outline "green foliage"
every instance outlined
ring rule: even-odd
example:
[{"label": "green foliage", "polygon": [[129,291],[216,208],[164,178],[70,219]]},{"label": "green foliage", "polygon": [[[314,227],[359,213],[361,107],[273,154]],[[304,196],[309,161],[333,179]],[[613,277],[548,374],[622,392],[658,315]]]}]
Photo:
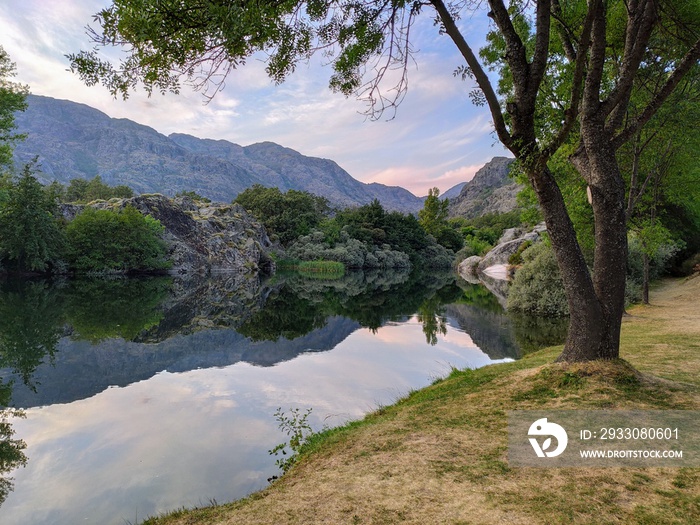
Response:
[{"label": "green foliage", "polygon": [[312,411],[309,407],[303,414],[299,408],[292,408],[289,415],[279,407],[274,415],[278,422],[278,428],[289,437],[289,440],[277,445],[272,449],[267,452],[271,455],[287,457],[281,457],[276,460],[276,465],[281,469],[283,474],[287,472],[294,464],[297,461],[299,452],[314,432],[308,422],[308,418]]},{"label": "green foliage", "polygon": [[383,245],[379,248],[349,236],[347,227],[342,229],[338,242],[332,248],[325,241],[325,236],[323,232],[316,230],[305,236],[300,237],[288,250],[288,255],[301,261],[313,261],[320,260],[335,261],[349,268],[410,268],[410,260],[407,254],[395,250],[391,250],[389,245]]},{"label": "green foliage", "polygon": [[[47,357],[52,358],[64,330],[62,310],[55,296],[49,293],[47,284],[43,282],[24,280],[3,281],[0,285],[0,369],[8,370],[17,375],[25,385],[34,391],[36,387],[32,377],[36,369]],[[11,423],[12,417],[23,417],[23,412],[7,408],[12,402],[12,390],[15,379],[5,382],[0,376],[0,505],[13,489],[12,478],[4,476],[26,464],[27,458],[24,452],[27,443],[14,437],[15,432]]]},{"label": "green foliage", "polygon": [[324,261],[321,260],[317,261],[301,261],[296,267],[297,271],[303,274],[309,274],[318,275],[322,277],[330,276],[337,277],[341,277],[345,271],[345,267],[342,263],[333,261]]},{"label": "green foliage", "polygon": [[644,283],[644,259],[648,260],[649,266],[649,280],[652,281],[662,276],[668,268],[670,262],[676,253],[680,250],[682,243],[674,241],[669,231],[659,224],[648,223],[646,228],[631,232],[628,238],[628,251],[626,300],[628,304],[638,302],[642,299],[642,287]]},{"label": "green foliage", "polygon": [[26,448],[26,444],[23,440],[14,438],[15,433],[10,421],[14,417],[25,417],[22,411],[11,409],[0,409],[0,475],[4,475],[0,478],[0,505],[4,502],[7,497],[14,487],[12,479],[4,476],[27,463],[27,457],[24,452]]},{"label": "green foliage", "polygon": [[15,112],[23,111],[27,108],[26,98],[28,91],[28,87],[9,80],[16,75],[16,67],[5,50],[0,45],[0,170],[10,167],[12,163],[13,143],[24,136],[13,132],[16,127],[15,120]]},{"label": "green foliage", "polygon": [[186,197],[196,201],[200,201],[206,203],[210,203],[211,199],[204,197],[200,195],[194,191],[188,190],[181,190],[175,194],[175,197]]},{"label": "green foliage", "polygon": [[[47,357],[51,359],[55,353],[58,342],[63,335],[65,319],[60,297],[50,291],[49,283],[22,279],[4,281],[0,287],[0,369],[10,369],[21,378],[24,384],[34,390],[32,376],[36,369]],[[9,405],[9,401],[1,404]]]},{"label": "green foliage", "polygon": [[458,301],[463,292],[455,283],[455,274],[451,271],[433,271],[424,273],[403,271],[347,271],[341,278],[330,280],[315,280],[294,274],[284,275],[284,286],[269,297],[263,309],[255,313],[236,329],[242,334],[254,340],[277,340],[281,338],[294,339],[324,326],[329,316],[342,316],[356,321],[364,327],[374,330],[383,325],[387,320],[402,319],[422,310],[425,321],[426,338],[439,323],[434,317],[441,315],[441,305]]},{"label": "green foliage", "polygon": [[302,235],[307,235],[312,229],[317,227],[328,214],[330,210],[327,199],[312,194],[304,191],[290,190],[284,193],[277,188],[268,188],[257,184],[238,195],[234,201],[242,206],[264,225],[270,234],[276,235],[283,245],[288,245]]},{"label": "green foliage", "polygon": [[164,316],[162,305],[166,299],[173,283],[169,277],[157,277],[139,278],[90,279],[76,279],[64,293],[67,322],[75,329],[71,337],[78,340],[87,340],[95,344],[106,339],[119,337],[128,341],[132,341],[145,331],[158,325]]},{"label": "green foliage", "polygon": [[[88,85],[102,84],[115,96],[126,96],[141,82],[147,92],[179,92],[182,79],[201,89],[220,89],[228,72],[261,50],[267,58],[267,74],[277,83],[284,81],[295,69],[298,63],[307,60],[315,50],[323,50],[325,60],[333,65],[330,88],[349,96],[363,86],[363,75],[368,61],[380,60],[384,70],[405,66],[412,54],[406,40],[410,27],[421,10],[421,3],[404,1],[386,2],[329,1],[229,2],[206,2],[163,0],[144,8],[142,0],[118,0],[95,16],[102,33],[91,33],[92,41],[101,46],[128,43],[130,47],[117,67],[100,57],[97,49],[68,55],[72,69]],[[394,92],[378,93],[369,86],[365,86],[368,98],[383,107],[392,107],[406,93],[404,84]]]},{"label": "green foliage", "polygon": [[440,190],[436,187],[429,190],[429,194],[424,203],[424,207],[418,212],[419,223],[427,233],[433,236],[440,245],[455,252],[459,251],[465,243],[462,237],[447,221],[449,203],[449,199],[439,200]]},{"label": "green foliage", "polygon": [[454,252],[458,252],[464,245],[465,241],[460,232],[446,224],[444,227],[439,230],[438,234],[435,238],[438,244]]},{"label": "green foliage", "polygon": [[63,234],[59,224],[57,203],[51,194],[45,190],[32,174],[32,164],[27,164],[20,177],[15,179],[5,178],[0,185],[0,258],[11,268],[19,272],[36,271],[45,271],[60,258],[63,248]]},{"label": "green foliage", "polygon": [[112,198],[130,198],[134,196],[133,190],[129,187],[125,185],[110,186],[102,181],[101,177],[98,175],[91,180],[81,179],[72,179],[67,186],[61,193],[61,199],[65,202],[87,203],[96,200],[108,200]]},{"label": "green foliage", "polygon": [[514,266],[518,265],[523,264],[522,253],[532,245],[532,241],[524,241],[518,248],[518,250],[509,257],[508,262],[509,265],[514,265]]},{"label": "green foliage", "polygon": [[548,242],[540,242],[533,245],[522,253],[523,265],[516,273],[509,291],[507,304],[508,310],[542,316],[558,317],[568,315],[568,306],[559,271],[552,247]]},{"label": "green foliage", "polygon": [[411,265],[434,267],[449,267],[453,259],[453,253],[436,243],[426,232],[415,217],[397,212],[386,212],[377,199],[368,204],[357,208],[338,211],[332,219],[326,219],[319,225],[320,229],[299,239],[290,248],[290,255],[301,260],[327,259],[342,262],[349,268],[405,268]]},{"label": "green foliage", "polygon": [[138,271],[155,271],[167,269],[169,265],[166,243],[161,238],[164,229],[160,222],[150,216],[145,216],[129,205],[118,212],[87,207],[67,226],[66,231],[68,243],[68,259],[73,269],[79,272],[115,272],[122,273]]},{"label": "green foliage", "polygon": [[424,207],[418,212],[419,221],[421,225],[427,233],[437,238],[441,229],[447,225],[447,220],[449,203],[449,199],[439,200],[440,190],[436,187],[429,190],[429,193],[424,203]]},{"label": "green foliage", "polygon": [[506,229],[522,225],[520,210],[516,210],[506,213],[491,213],[469,219],[461,218],[452,218],[449,223],[460,232],[463,237],[463,248],[457,253],[456,260],[460,261],[474,255],[482,256],[492,249]]}]

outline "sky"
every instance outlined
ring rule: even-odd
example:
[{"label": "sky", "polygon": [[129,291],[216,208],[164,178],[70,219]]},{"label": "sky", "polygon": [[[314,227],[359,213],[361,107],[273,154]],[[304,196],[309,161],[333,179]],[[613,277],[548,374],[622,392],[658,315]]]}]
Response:
[{"label": "sky", "polygon": [[[471,179],[478,169],[495,156],[511,156],[497,141],[487,108],[473,106],[467,95],[473,85],[454,77],[453,71],[463,63],[451,41],[434,27],[431,13],[422,14],[412,30],[416,61],[409,68],[409,90],[397,113],[376,121],[366,119],[364,102],[332,92],[327,86],[332,68],[323,64],[320,57],[301,65],[282,85],[275,85],[266,75],[263,62],[255,57],[234,71],[226,80],[225,88],[208,103],[202,94],[184,85],[179,95],[153,95],[149,98],[143,91],[132,93],[128,100],[115,99],[101,86],[86,87],[69,69],[69,63],[64,55],[93,48],[85,31],[96,12],[110,3],[106,0],[0,0],[0,42],[17,66],[17,81],[28,85],[32,93],[87,104],[115,118],[126,118],[151,127],[164,134],[185,133],[202,138],[227,140],[244,146],[263,141],[272,141],[306,155],[334,160],[357,180],[402,186],[419,196],[427,195],[429,188],[438,187],[443,193],[454,185]],[[473,48],[480,47],[488,28],[484,12],[464,16],[459,23]],[[109,56],[118,57],[121,51],[109,50]]]}]

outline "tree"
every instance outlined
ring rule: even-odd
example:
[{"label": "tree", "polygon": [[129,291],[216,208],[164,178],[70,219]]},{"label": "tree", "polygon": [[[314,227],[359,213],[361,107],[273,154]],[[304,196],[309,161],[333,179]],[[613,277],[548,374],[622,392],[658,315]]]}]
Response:
[{"label": "tree", "polygon": [[97,175],[90,180],[82,179],[81,178],[71,179],[61,198],[66,202],[88,202],[96,200],[107,200],[113,198],[131,198],[134,194],[132,189],[125,185],[110,186],[102,181],[101,177]]},{"label": "tree", "polygon": [[460,250],[464,244],[464,239],[452,226],[447,220],[448,215],[449,199],[439,199],[440,190],[435,187],[429,190],[429,194],[424,203],[423,209],[419,210],[418,215],[420,223],[424,230],[435,238],[439,244],[455,252]]},{"label": "tree", "polygon": [[238,195],[234,201],[242,206],[261,222],[270,233],[276,234],[284,245],[288,245],[299,237],[308,234],[312,229],[319,225],[320,221],[327,215],[330,209],[326,198],[314,195],[308,192],[295,190],[289,190],[283,193],[277,188],[268,188],[257,184]]},{"label": "tree", "polygon": [[68,245],[67,255],[72,268],[79,272],[111,272],[124,273],[136,271],[157,271],[166,269],[170,266],[167,257],[167,245],[161,237],[164,229],[159,221],[150,216],[145,216],[129,204],[118,212],[110,210],[99,210],[88,206],[66,227],[66,234]]},{"label": "tree", "polygon": [[6,168],[12,165],[12,146],[15,141],[22,138],[22,135],[14,133],[15,126],[15,112],[23,111],[27,108],[26,98],[28,87],[11,81],[10,78],[15,76],[16,72],[15,64],[11,62],[9,56],[1,45],[0,48],[0,168]]},{"label": "tree", "polygon": [[440,190],[436,187],[429,189],[429,193],[424,203],[424,207],[418,213],[419,220],[426,232],[437,238],[443,228],[447,227],[447,223],[449,199],[439,200]]},{"label": "tree", "polygon": [[32,174],[32,164],[26,165],[21,176],[15,180],[10,180],[6,189],[5,202],[0,202],[0,260],[4,260],[18,272],[44,271],[62,255],[63,245],[63,233],[59,223],[57,203],[50,192],[46,191]]},{"label": "tree", "polygon": [[[625,211],[625,183],[615,154],[654,115],[700,58],[700,15],[695,0],[551,0],[523,1],[487,0],[488,7],[480,12],[492,20],[491,46],[480,60],[458,25],[460,17],[480,4],[466,1],[338,0],[221,3],[217,2],[118,0],[97,15],[102,31],[92,35],[99,45],[129,45],[129,51],[118,69],[91,51],[70,56],[71,66],[88,84],[103,83],[112,93],[125,95],[142,80],[147,90],[177,91],[182,77],[200,87],[222,88],[224,76],[257,50],[268,53],[268,74],[279,83],[315,51],[322,51],[334,68],[329,85],[336,91],[364,96],[376,114],[399,103],[407,90],[407,63],[412,57],[411,28],[417,17],[430,9],[440,32],[453,42],[466,63],[456,72],[475,81],[474,102],[488,106],[498,138],[515,156],[534,189],[550,233],[571,312],[568,337],[560,359],[569,361],[617,358],[624,299],[627,246]],[[554,173],[547,166],[555,153],[568,141],[576,145],[569,159],[591,191],[595,230],[594,273],[590,274]],[[640,108],[629,107],[633,91],[643,89],[650,93],[646,103]],[[401,72],[392,92],[384,90],[382,81],[398,68]],[[486,72],[485,64],[499,70],[501,82],[495,88]]]}]

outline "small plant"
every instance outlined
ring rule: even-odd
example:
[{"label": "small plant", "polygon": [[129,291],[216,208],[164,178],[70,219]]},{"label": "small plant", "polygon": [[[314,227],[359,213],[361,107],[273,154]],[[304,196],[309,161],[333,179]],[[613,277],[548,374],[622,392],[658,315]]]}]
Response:
[{"label": "small plant", "polygon": [[303,446],[313,434],[313,430],[308,422],[308,418],[312,411],[311,407],[302,413],[301,409],[297,408],[290,409],[290,416],[279,407],[274,415],[279,424],[278,428],[289,436],[289,441],[281,443],[267,452],[271,455],[280,456],[276,461],[276,465],[281,469],[283,474],[287,472],[297,460],[298,454]]}]

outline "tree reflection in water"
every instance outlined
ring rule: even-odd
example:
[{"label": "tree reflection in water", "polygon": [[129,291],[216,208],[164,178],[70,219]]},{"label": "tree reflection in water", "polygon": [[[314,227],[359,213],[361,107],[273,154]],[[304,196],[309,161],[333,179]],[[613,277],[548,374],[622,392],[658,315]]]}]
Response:
[{"label": "tree reflection in water", "polygon": [[[11,374],[33,389],[32,376],[38,365],[42,363],[45,357],[54,355],[56,345],[61,335],[62,310],[44,282],[16,282],[0,284],[0,369],[8,370]],[[0,505],[13,489],[13,481],[9,474],[14,470],[26,464],[27,458],[24,452],[26,446],[25,441],[13,438],[15,433],[11,423],[14,417],[23,417],[23,411],[8,407],[11,403],[12,388],[15,378],[7,379],[3,373],[0,377]]]},{"label": "tree reflection in water", "polygon": [[[13,392],[19,399],[21,390],[48,391],[50,386],[35,384],[35,375],[65,395],[65,384],[75,385],[79,394],[100,392],[105,386],[99,381],[87,382],[82,390],[75,374],[88,379],[102,378],[109,384],[128,384],[134,377],[145,378],[176,363],[181,366],[224,366],[242,359],[268,366],[307,350],[327,351],[359,326],[375,331],[390,322],[400,323],[414,316],[421,322],[426,341],[433,345],[452,328],[465,332],[491,359],[516,358],[539,345],[556,343],[564,335],[558,327],[544,326],[542,321],[507,316],[495,297],[483,287],[464,282],[451,272],[418,272],[372,271],[346,273],[342,278],[331,280],[308,279],[298,274],[279,274],[266,282],[233,273],[217,277],[67,280],[52,282],[33,280],[7,280],[0,283],[0,504],[12,489],[11,471],[27,463],[24,441],[13,438],[12,419],[23,414],[13,406]],[[93,346],[82,344],[86,356],[102,341],[119,338],[131,342],[127,345],[111,345],[95,362],[107,368],[85,368],[78,351],[63,360],[65,376],[36,371],[42,363],[62,364],[57,352],[68,341],[88,341]],[[194,349],[189,339],[176,339],[177,335],[200,336],[201,342],[217,332],[211,328],[227,329],[234,344],[212,347],[213,360],[204,355],[209,347]],[[173,345],[153,350],[159,343],[180,340],[182,348]],[[116,368],[133,374],[114,375]],[[270,343],[285,338],[285,344]]]}]

